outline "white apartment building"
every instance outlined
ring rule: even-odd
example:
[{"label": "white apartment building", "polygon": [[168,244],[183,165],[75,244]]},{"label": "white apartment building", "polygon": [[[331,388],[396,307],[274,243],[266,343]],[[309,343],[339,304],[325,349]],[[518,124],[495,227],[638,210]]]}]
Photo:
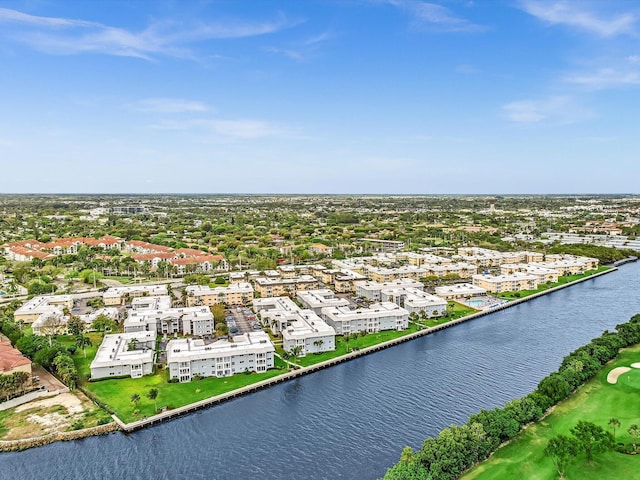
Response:
[{"label": "white apartment building", "polygon": [[390,288],[412,288],[420,290],[423,290],[424,287],[422,283],[416,280],[408,278],[399,279],[387,282],[380,282],[370,281],[358,283],[355,296],[365,298],[372,301],[378,302],[382,301],[382,290]]},{"label": "white apartment building", "polygon": [[554,283],[558,281],[558,272],[556,269],[539,266],[538,264],[523,264],[519,263],[517,264],[509,264],[501,265],[500,270],[500,275],[508,275],[513,273],[520,272],[536,276],[539,284]]},{"label": "white apartment building", "polygon": [[446,300],[456,300],[463,299],[467,300],[474,297],[485,296],[487,292],[487,289],[468,283],[463,283],[454,285],[440,286],[435,288],[436,297],[437,296]]},{"label": "white apartment building", "polygon": [[286,328],[287,324],[295,320],[300,309],[289,297],[282,296],[280,297],[275,297],[257,298],[253,300],[253,309],[260,316],[261,322],[264,326],[270,328],[274,335],[279,335]]},{"label": "white apartment building", "polygon": [[337,297],[333,291],[329,289],[321,289],[317,290],[310,290],[298,292],[297,299],[304,307],[311,310],[318,315],[320,315],[322,308],[333,306],[347,306],[351,303],[346,299]]},{"label": "white apartment building", "polygon": [[538,288],[538,277],[524,273],[518,272],[508,275],[473,275],[473,284],[485,289],[491,293],[516,292],[527,290],[534,290]]},{"label": "white apartment building", "polygon": [[299,356],[302,357],[309,353],[318,353],[335,350],[335,337],[336,333],[333,327],[330,326],[311,310],[299,310],[294,320],[290,321],[282,331],[283,343],[283,349],[289,353],[295,346],[300,348]]},{"label": "white apartment building", "polygon": [[52,315],[62,315],[65,308],[69,310],[73,309],[73,299],[71,295],[48,295],[44,296],[37,296],[27,301],[13,313],[15,322],[32,323],[41,318],[43,319]]},{"label": "white apartment building", "polygon": [[336,334],[341,335],[354,333],[364,331],[368,333],[372,333],[387,330],[402,330],[408,328],[408,320],[409,312],[405,309],[391,302],[373,303],[369,308],[359,309],[352,309],[348,307],[327,307],[322,309],[321,316],[324,321],[334,328]]},{"label": "white apartment building", "polygon": [[95,379],[126,376],[133,378],[138,378],[153,372],[155,354],[156,332],[130,332],[132,333],[109,334],[105,336],[90,366],[91,379]]},{"label": "white apartment building", "polygon": [[393,302],[407,310],[410,314],[423,312],[429,318],[441,317],[446,315],[447,301],[439,297],[425,292],[418,288],[404,287],[399,288],[384,288],[381,292],[382,302]]},{"label": "white apartment building", "polygon": [[151,297],[147,296],[143,297],[139,297],[132,299],[131,304],[131,309],[136,310],[161,310],[170,309],[172,304],[171,297],[167,295],[168,296],[155,296]]},{"label": "white apartment building", "polygon": [[214,325],[214,319],[209,307],[203,306],[197,307],[188,307],[170,308],[158,310],[136,310],[132,309],[128,310],[127,315],[124,321],[124,332],[140,332],[151,331],[160,334],[174,334],[179,332],[185,335],[192,335],[201,336],[213,334],[215,330]]},{"label": "white apartment building", "polygon": [[133,285],[131,286],[113,287],[104,292],[103,299],[106,306],[124,305],[126,297],[134,298],[144,296],[164,296],[168,295],[167,285]]},{"label": "white apartment building", "polygon": [[195,374],[204,377],[224,377],[248,371],[261,373],[274,366],[274,357],[275,347],[265,332],[252,332],[232,337],[234,341],[222,340],[207,344],[203,340],[186,338],[172,340],[167,343],[167,362],[171,379],[177,379],[181,382],[190,382]]}]

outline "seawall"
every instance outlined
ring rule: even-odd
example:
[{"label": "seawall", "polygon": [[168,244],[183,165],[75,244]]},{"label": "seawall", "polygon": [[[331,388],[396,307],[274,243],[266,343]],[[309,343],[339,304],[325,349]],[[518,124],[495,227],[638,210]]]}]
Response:
[{"label": "seawall", "polygon": [[153,416],[126,424],[115,415],[112,416],[114,420],[123,431],[130,432],[198,410],[219,404],[232,399],[284,382],[366,355],[412,340],[419,337],[437,332],[514,306],[591,279],[616,271],[617,267],[613,268],[561,285],[542,291],[524,298],[514,300],[487,310],[479,312],[433,327],[429,327],[414,333],[355,351],[329,360],[288,372],[266,380],[184,406],[162,412]]}]

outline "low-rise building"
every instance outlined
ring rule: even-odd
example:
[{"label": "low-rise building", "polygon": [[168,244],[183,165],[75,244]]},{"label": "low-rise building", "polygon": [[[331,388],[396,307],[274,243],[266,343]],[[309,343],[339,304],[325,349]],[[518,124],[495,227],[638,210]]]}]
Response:
[{"label": "low-rise building", "polygon": [[90,366],[91,379],[95,379],[126,376],[133,378],[138,378],[153,372],[155,353],[156,335],[154,331],[106,334]]},{"label": "low-rise building", "polygon": [[500,275],[507,275],[519,272],[533,275],[537,277],[538,284],[553,283],[557,282],[559,274],[556,269],[539,266],[538,264],[531,264],[527,263],[525,264],[519,263],[517,264],[509,264],[501,265],[500,270]]},{"label": "low-rise building", "polygon": [[403,308],[391,302],[374,303],[368,308],[357,309],[348,307],[327,307],[322,309],[321,316],[324,321],[334,328],[338,335],[350,334],[365,331],[363,332],[372,333],[387,330],[402,330],[408,328],[408,320],[409,312]]},{"label": "low-rise building", "polygon": [[392,288],[412,288],[420,290],[423,290],[424,287],[422,283],[416,280],[408,278],[404,278],[386,282],[379,282],[371,281],[361,282],[357,284],[356,292],[356,296],[364,298],[373,301],[378,302],[382,301],[382,290]]},{"label": "low-rise building", "polygon": [[319,285],[317,279],[309,275],[300,275],[302,276],[291,278],[270,278],[260,277],[255,280],[255,291],[262,297],[274,297],[286,295],[295,295],[300,291],[317,289]]},{"label": "low-rise building", "polygon": [[309,353],[318,353],[335,350],[335,337],[336,333],[333,327],[330,326],[311,310],[299,310],[292,321],[289,322],[282,332],[284,350],[290,352],[295,348],[299,349],[298,356],[302,357]]},{"label": "low-rise building", "polygon": [[534,290],[538,288],[538,277],[524,273],[517,272],[509,275],[491,275],[487,274],[481,275],[473,275],[473,284],[484,289],[491,293],[516,292],[527,290]]},{"label": "low-rise building", "polygon": [[168,295],[167,285],[133,285],[131,286],[112,287],[105,291],[103,295],[103,298],[105,306],[123,305],[126,299],[144,296],[164,296]]},{"label": "low-rise building", "polygon": [[250,283],[244,282],[232,283],[225,287],[218,287],[212,288],[208,286],[197,285],[193,285],[186,287],[186,301],[188,306],[202,305],[211,306],[218,303],[223,303],[230,306],[235,306],[244,305],[252,301],[254,297],[254,289]]},{"label": "low-rise building", "polygon": [[30,375],[32,374],[32,363],[30,359],[23,356],[21,352],[12,346],[10,341],[8,339],[0,338],[0,375],[10,375],[19,371],[25,372]]},{"label": "low-rise building", "polygon": [[466,300],[480,296],[485,296],[487,292],[487,289],[468,283],[461,283],[459,284],[435,287],[435,292],[437,296],[446,300]]},{"label": "low-rise building", "polygon": [[222,340],[207,344],[203,340],[186,338],[171,340],[167,345],[167,363],[171,379],[176,379],[180,382],[190,382],[194,376],[207,377],[224,377],[248,371],[261,373],[274,366],[274,357],[275,347],[265,332],[251,332],[241,335],[233,336],[232,341]]},{"label": "low-rise building", "polygon": [[62,315],[65,308],[70,311],[73,307],[73,299],[71,295],[48,295],[44,296],[37,296],[27,301],[13,313],[15,322],[32,323],[39,319],[43,319],[52,315]]},{"label": "low-rise building", "polygon": [[420,288],[403,287],[399,288],[386,288],[381,291],[382,302],[393,302],[407,310],[410,314],[423,312],[429,318],[441,317],[446,315],[447,301],[434,295],[425,292]]},{"label": "low-rise building", "polygon": [[310,290],[298,292],[297,299],[304,307],[313,311],[320,316],[322,308],[334,306],[337,307],[350,305],[350,302],[346,299],[337,297],[333,291],[329,289],[320,289],[316,290]]},{"label": "low-rise building", "polygon": [[199,336],[210,335],[214,333],[214,318],[208,306],[201,306],[197,307],[189,307],[169,308],[161,310],[138,310],[130,309],[124,321],[124,332],[138,332],[151,331],[161,334],[170,334],[181,333],[185,335],[194,335]]}]

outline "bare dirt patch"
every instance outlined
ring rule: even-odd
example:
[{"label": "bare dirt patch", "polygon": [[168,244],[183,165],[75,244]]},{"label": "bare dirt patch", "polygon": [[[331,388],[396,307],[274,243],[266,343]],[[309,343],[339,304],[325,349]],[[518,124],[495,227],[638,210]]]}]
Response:
[{"label": "bare dirt patch", "polygon": [[36,400],[6,411],[0,417],[0,432],[5,433],[0,435],[1,440],[10,440],[37,437],[45,435],[94,425],[101,414],[87,397],[77,390],[73,393],[66,393],[43,399]]},{"label": "bare dirt patch", "polygon": [[607,376],[607,382],[611,384],[616,384],[619,377],[621,375],[631,370],[631,368],[627,367],[617,367],[610,371],[608,375]]}]

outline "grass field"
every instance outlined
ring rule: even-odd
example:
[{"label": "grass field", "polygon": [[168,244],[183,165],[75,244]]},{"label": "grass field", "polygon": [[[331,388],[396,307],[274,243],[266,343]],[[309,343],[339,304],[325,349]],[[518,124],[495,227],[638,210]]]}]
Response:
[{"label": "grass field", "polygon": [[[518,435],[513,441],[498,449],[490,459],[478,465],[461,478],[465,480],[510,480],[516,478],[531,480],[552,480],[559,477],[550,459],[542,453],[549,439],[560,434],[570,436],[569,430],[580,420],[592,422],[610,431],[608,424],[609,418],[617,418],[622,426],[616,430],[616,438],[618,442],[630,443],[634,440],[626,431],[631,424],[640,424],[640,369],[634,369],[620,376],[616,385],[609,384],[606,379],[608,373],[614,368],[620,366],[627,366],[640,361],[640,345],[621,351],[620,355],[613,361],[602,369],[596,377],[579,389],[576,393],[556,407],[551,414],[543,420],[532,425]],[[582,455],[565,470],[565,478],[569,480],[597,479],[601,480],[640,479],[640,455],[627,455],[611,451],[595,457],[593,464],[588,464]]]}]

